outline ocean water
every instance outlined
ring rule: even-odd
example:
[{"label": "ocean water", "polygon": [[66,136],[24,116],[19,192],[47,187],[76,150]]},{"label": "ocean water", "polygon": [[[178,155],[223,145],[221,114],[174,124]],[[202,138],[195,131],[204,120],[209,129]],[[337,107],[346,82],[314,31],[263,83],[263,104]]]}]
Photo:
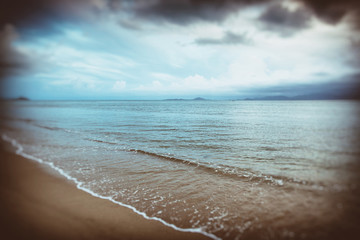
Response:
[{"label": "ocean water", "polygon": [[4,140],[12,142],[22,155],[49,164],[77,183],[78,187],[99,196],[130,207],[147,217],[157,219],[175,228],[187,231],[200,231],[215,239],[329,239],[357,239],[360,220],[360,127],[359,123],[360,102],[356,101],[16,101],[1,103],[1,133]]}]

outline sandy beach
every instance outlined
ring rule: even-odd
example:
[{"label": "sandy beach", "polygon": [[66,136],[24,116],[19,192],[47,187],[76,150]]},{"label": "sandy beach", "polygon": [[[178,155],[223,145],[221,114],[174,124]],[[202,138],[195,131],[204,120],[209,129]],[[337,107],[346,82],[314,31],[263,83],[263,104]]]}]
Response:
[{"label": "sandy beach", "polygon": [[52,174],[39,164],[10,152],[1,147],[0,156],[0,192],[1,220],[0,225],[1,239],[171,239],[207,239],[205,235],[177,231],[157,221],[146,219],[127,208],[115,204],[107,200],[100,199],[80,190],[73,184],[59,175]]}]

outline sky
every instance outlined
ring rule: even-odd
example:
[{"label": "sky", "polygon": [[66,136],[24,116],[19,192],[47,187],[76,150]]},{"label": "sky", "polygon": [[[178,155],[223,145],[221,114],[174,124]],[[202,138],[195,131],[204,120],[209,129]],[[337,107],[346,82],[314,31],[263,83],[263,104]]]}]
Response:
[{"label": "sky", "polygon": [[360,1],[353,0],[203,0],[10,0],[4,0],[0,12],[0,81],[2,98],[13,98],[24,96],[33,99],[67,100],[90,99],[152,99],[204,97],[211,99],[239,99],[247,97],[272,96],[280,95],[291,96],[311,94],[353,97],[359,97],[360,81]]}]

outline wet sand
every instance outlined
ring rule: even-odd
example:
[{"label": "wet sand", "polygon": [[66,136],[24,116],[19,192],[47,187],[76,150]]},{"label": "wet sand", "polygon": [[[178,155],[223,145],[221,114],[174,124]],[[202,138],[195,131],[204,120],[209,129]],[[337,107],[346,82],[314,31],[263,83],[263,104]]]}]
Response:
[{"label": "wet sand", "polygon": [[0,232],[0,239],[209,239],[202,234],[181,232],[168,227],[157,221],[146,219],[127,208],[115,204],[107,200],[100,199],[80,190],[71,182],[59,175],[53,174],[37,163],[12,153],[0,146]]}]

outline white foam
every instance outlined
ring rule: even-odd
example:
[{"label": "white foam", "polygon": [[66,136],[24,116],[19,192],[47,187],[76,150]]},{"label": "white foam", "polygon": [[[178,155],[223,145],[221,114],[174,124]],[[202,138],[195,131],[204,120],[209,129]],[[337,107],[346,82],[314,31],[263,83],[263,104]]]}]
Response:
[{"label": "white foam", "polygon": [[210,233],[205,232],[200,228],[182,228],[178,227],[173,224],[168,223],[162,219],[157,217],[150,217],[146,215],[147,214],[138,210],[134,207],[130,205],[117,201],[110,197],[103,196],[96,193],[91,190],[86,188],[82,186],[82,182],[79,181],[75,178],[71,176],[64,171],[60,168],[56,166],[51,162],[48,162],[41,159],[28,154],[23,151],[24,150],[21,144],[19,144],[16,140],[9,137],[5,134],[2,134],[2,139],[8,142],[16,148],[16,154],[29,159],[40,163],[49,165],[52,168],[68,179],[74,182],[77,188],[90,194],[95,197],[103,199],[108,200],[116,204],[121,206],[126,207],[132,210],[136,213],[142,216],[146,219],[158,221],[165,225],[174,229],[178,231],[184,232],[199,233],[206,236],[216,240],[220,240],[222,239]]}]

